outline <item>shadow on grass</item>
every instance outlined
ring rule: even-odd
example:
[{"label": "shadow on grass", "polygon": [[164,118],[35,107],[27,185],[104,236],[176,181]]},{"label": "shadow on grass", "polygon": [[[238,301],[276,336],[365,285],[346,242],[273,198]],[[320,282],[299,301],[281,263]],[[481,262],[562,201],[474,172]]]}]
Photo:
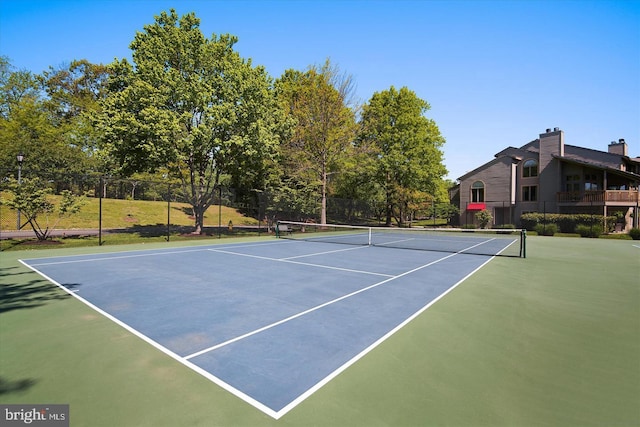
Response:
[{"label": "shadow on grass", "polygon": [[[196,239],[210,237],[243,237],[254,236],[258,237],[273,234],[273,230],[269,231],[266,224],[254,225],[222,226],[206,226],[201,234],[193,234],[194,226],[171,225],[167,231],[167,224],[157,224],[153,225],[133,225],[129,227],[116,229],[102,229],[102,243],[108,242],[122,244],[142,243],[155,240],[159,241]],[[50,239],[45,241],[39,241],[34,238],[4,239],[0,241],[0,251],[32,249],[50,249],[68,247],[84,247],[98,245],[99,239],[97,230],[92,230],[91,234],[72,234],[74,230],[69,230],[68,234],[63,236],[54,236]],[[118,236],[111,240],[109,236]]]},{"label": "shadow on grass", "polygon": [[25,391],[33,386],[37,383],[37,380],[28,378],[29,379],[13,380],[9,380],[3,377],[0,377],[0,395],[14,393],[19,393]]},{"label": "shadow on grass", "polygon": [[[67,299],[71,296],[63,292],[56,286],[42,279],[36,279],[23,283],[15,284],[11,283],[0,286],[0,313],[4,313],[15,310],[35,308],[43,305],[50,301],[61,300]],[[29,273],[21,271],[11,272],[9,270],[17,268],[18,267],[0,268],[0,276],[15,276]]]}]

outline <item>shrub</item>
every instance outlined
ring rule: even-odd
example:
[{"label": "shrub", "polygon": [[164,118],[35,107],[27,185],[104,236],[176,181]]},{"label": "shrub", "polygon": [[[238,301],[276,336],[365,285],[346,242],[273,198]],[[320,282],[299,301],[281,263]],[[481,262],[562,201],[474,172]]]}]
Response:
[{"label": "shrub", "polygon": [[634,240],[640,240],[640,228],[635,227],[631,229],[628,234]]},{"label": "shrub", "polygon": [[483,209],[475,214],[475,217],[478,222],[480,226],[480,228],[486,228],[488,224],[492,221],[492,216],[490,212],[486,210]]},{"label": "shrub", "polygon": [[605,217],[601,215],[583,214],[558,214],[528,213],[521,215],[520,219],[522,227],[530,231],[536,230],[536,226],[541,223],[552,224],[556,224],[559,232],[568,233],[573,233],[578,225],[582,225],[593,226],[602,230],[606,220],[607,232],[611,232],[615,229],[616,215]]},{"label": "shrub", "polygon": [[586,237],[597,238],[601,235],[602,231],[597,225],[590,226],[590,225],[581,224],[576,227],[576,233],[580,234],[581,237]]},{"label": "shrub", "polygon": [[557,233],[558,229],[557,225],[555,224],[540,224],[536,225],[535,230],[536,231],[538,235],[551,236],[552,236]]}]

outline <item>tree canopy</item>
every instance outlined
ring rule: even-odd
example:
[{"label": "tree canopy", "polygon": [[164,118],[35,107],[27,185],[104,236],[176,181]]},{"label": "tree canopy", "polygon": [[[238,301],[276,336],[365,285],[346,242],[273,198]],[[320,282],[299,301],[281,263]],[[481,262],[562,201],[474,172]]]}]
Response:
[{"label": "tree canopy", "polygon": [[283,119],[271,90],[271,80],[262,67],[253,67],[250,61],[244,60],[232,49],[237,39],[230,35],[204,37],[199,28],[199,21],[192,12],[180,18],[173,9],[158,16],[155,23],[144,27],[145,31],[137,34],[131,45],[134,65],[125,60],[113,62],[109,94],[97,119],[97,124],[102,133],[103,146],[117,161],[122,174],[165,168],[180,180],[185,197],[192,205],[196,223],[196,234],[202,231],[204,211],[212,204],[216,189],[225,175],[260,187],[265,179],[267,161],[275,154],[282,129]]},{"label": "tree canopy", "polygon": [[327,182],[330,175],[339,172],[344,161],[349,155],[355,135],[355,120],[354,111],[347,105],[353,87],[351,77],[340,75],[339,70],[327,60],[322,67],[313,66],[306,72],[287,70],[278,82],[277,89],[280,102],[293,120],[294,126],[291,138],[282,144],[283,159],[289,178],[294,180],[300,185],[314,189],[320,196],[320,222],[326,224],[326,210]]},{"label": "tree canopy", "polygon": [[[442,148],[445,142],[435,122],[426,115],[431,106],[408,88],[377,91],[363,107],[354,103],[355,81],[327,59],[322,65],[312,65],[303,71],[288,68],[276,81],[234,49],[238,39],[231,34],[205,36],[200,29],[200,21],[192,12],[180,17],[174,10],[163,12],[136,34],[130,45],[132,60],[118,59],[107,65],[80,60],[37,74],[12,68],[9,58],[0,57],[0,159],[9,175],[20,151],[25,153],[24,171],[30,176],[42,176],[58,194],[71,187],[57,177],[70,175],[79,176],[93,173],[131,179],[130,197],[134,197],[140,180],[161,181],[173,187],[171,195],[191,204],[197,234],[203,231],[204,214],[222,187],[235,187],[235,196],[268,195],[273,209],[281,209],[298,218],[329,222],[327,201],[329,197],[364,201],[379,219],[382,215],[389,226],[394,219],[401,226],[416,211],[433,211],[436,203],[448,202]],[[81,191],[100,188],[96,178]]]},{"label": "tree canopy", "polygon": [[430,107],[428,103],[420,98],[412,91],[405,87],[399,90],[392,88],[374,94],[370,100],[363,108],[360,133],[358,143],[370,153],[369,159],[373,164],[373,179],[384,191],[386,207],[386,224],[390,226],[395,209],[397,222],[404,223],[405,215],[411,203],[425,194],[435,199],[442,190],[442,181],[446,171],[442,162],[443,154],[441,148],[445,141],[434,121],[425,117],[425,113]]}]

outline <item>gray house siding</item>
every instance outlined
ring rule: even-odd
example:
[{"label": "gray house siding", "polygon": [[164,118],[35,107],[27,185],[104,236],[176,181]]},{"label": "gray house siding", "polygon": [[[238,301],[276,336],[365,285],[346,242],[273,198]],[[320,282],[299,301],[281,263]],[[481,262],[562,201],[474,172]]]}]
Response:
[{"label": "gray house siding", "polygon": [[[493,215],[493,225],[510,224],[520,226],[520,215],[529,212],[564,213],[588,213],[624,216],[627,228],[637,226],[640,213],[640,201],[638,189],[640,185],[640,158],[630,158],[627,154],[627,145],[622,139],[609,145],[609,150],[605,152],[565,144],[563,131],[557,128],[547,130],[536,139],[519,148],[509,146],[497,154],[494,159],[459,178],[459,194],[460,224],[476,224],[475,213],[483,207]],[[473,182],[482,182],[484,186],[483,204],[473,204],[472,195]],[[529,161],[537,162],[537,170],[524,167]]]},{"label": "gray house siding", "polygon": [[476,223],[475,218],[476,209],[468,209],[469,206],[473,204],[472,195],[472,185],[476,182],[482,182],[484,185],[484,197],[481,203],[485,204],[487,210],[491,213],[495,223],[513,223],[512,184],[512,180],[517,178],[513,166],[516,162],[512,157],[504,156],[496,159],[486,164],[482,167],[466,175],[470,178],[461,180],[459,193],[460,199],[460,213],[461,221],[467,224]]}]

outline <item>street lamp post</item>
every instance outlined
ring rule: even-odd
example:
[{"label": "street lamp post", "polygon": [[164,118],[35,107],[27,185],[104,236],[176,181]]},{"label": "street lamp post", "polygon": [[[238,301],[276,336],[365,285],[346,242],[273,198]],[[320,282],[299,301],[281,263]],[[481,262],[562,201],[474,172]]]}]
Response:
[{"label": "street lamp post", "polygon": [[[16,157],[17,158],[18,166],[18,185],[21,185],[21,174],[22,164],[24,159],[24,155],[21,151]],[[17,230],[21,230],[21,214],[19,208],[17,211]]]}]

